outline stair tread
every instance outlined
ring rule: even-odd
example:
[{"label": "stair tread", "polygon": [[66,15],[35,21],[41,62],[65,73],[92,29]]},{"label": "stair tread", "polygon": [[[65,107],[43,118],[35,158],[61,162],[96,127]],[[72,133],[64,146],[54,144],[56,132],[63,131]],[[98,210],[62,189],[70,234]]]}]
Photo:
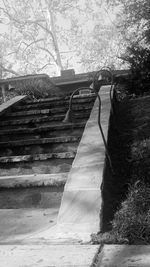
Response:
[{"label": "stair tread", "polygon": [[76,152],[61,152],[59,153],[54,153],[38,154],[28,155],[12,156],[0,157],[0,163],[10,163],[21,162],[34,161],[38,161],[50,159],[59,159],[70,158],[74,158],[76,154]]},{"label": "stair tread", "polygon": [[13,179],[24,179],[37,178],[41,177],[46,179],[60,177],[66,177],[68,174],[68,172],[62,172],[64,173],[59,172],[61,173],[57,173],[43,174],[34,174],[18,175],[14,175],[4,176],[0,176],[0,183],[2,180]]},{"label": "stair tread", "polygon": [[81,137],[79,136],[64,136],[62,137],[58,137],[44,138],[34,139],[20,140],[4,142],[0,142],[0,147],[6,147],[10,146],[8,147],[18,146],[31,145],[42,144],[53,143],[51,144],[58,143],[75,142],[79,141]]},{"label": "stair tread", "polygon": [[[21,105],[16,106],[13,110],[24,110],[37,108],[41,106],[42,105],[43,107],[46,106],[52,107],[53,106],[66,105],[66,107],[69,103],[69,98],[67,99],[52,101],[46,101],[42,102],[36,101],[38,102],[32,102],[30,103],[26,102],[23,106]],[[91,97],[85,97],[79,98],[77,99],[78,98],[73,99],[73,104],[81,104],[94,102],[95,99],[95,95]]]},{"label": "stair tread", "polygon": [[[58,115],[50,116],[46,115],[41,117],[22,118],[17,119],[15,118],[11,119],[7,119],[7,118],[4,120],[0,122],[0,126],[15,125],[24,124],[33,123],[50,122],[57,121],[61,121],[63,120],[65,115],[64,114],[60,114]],[[84,113],[75,113],[74,111],[74,118],[77,119],[81,119],[86,117],[89,116],[89,112],[85,111]]]},{"label": "stair tread", "polygon": [[40,186],[57,186],[64,185],[66,181],[68,176],[68,172],[64,172],[66,173],[60,173],[44,174],[40,174],[22,175],[18,175],[4,176],[0,176],[0,188],[12,188],[21,187]]},{"label": "stair tread", "polygon": [[[4,117],[11,117],[24,116],[35,115],[44,114],[42,115],[47,114],[52,115],[50,114],[65,113],[68,109],[68,107],[60,107],[62,108],[56,107],[58,108],[50,108],[44,109],[46,108],[38,110],[36,109],[24,111],[13,112],[9,113],[8,111],[7,115],[6,113]],[[79,105],[77,107],[77,105],[73,107],[74,112],[75,111],[88,110],[92,108],[93,104],[92,105],[90,104],[91,105],[88,104],[87,106],[83,106]]]},{"label": "stair tread", "polygon": [[[70,96],[67,96],[63,97],[65,96],[61,96],[59,97],[54,97],[36,100],[27,100],[26,103],[36,103],[47,102],[51,101],[51,102],[55,101],[59,101],[68,100],[70,99]],[[79,95],[81,94],[77,95],[73,95],[75,96],[72,98],[77,99],[87,98],[91,98],[95,97],[95,93],[91,93],[91,94],[84,96],[86,95]]]},{"label": "stair tread", "polygon": [[36,133],[44,131],[48,131],[63,130],[69,128],[73,129],[76,128],[84,127],[86,123],[87,122],[80,122],[78,123],[61,123],[53,125],[50,125],[46,126],[46,125],[33,128],[21,128],[21,127],[16,129],[12,129],[0,130],[0,135],[8,134],[8,135],[12,134],[23,133]]}]

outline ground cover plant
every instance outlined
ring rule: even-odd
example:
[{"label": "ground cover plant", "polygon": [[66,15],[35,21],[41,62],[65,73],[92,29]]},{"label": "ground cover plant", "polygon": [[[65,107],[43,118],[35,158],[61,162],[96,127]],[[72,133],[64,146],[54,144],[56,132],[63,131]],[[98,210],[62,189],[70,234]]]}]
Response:
[{"label": "ground cover plant", "polygon": [[93,235],[93,243],[114,243],[145,244],[150,244],[150,181],[149,177],[150,171],[149,159],[150,153],[150,139],[149,135],[150,129],[150,105],[150,95],[147,93],[134,94],[129,89],[131,84],[129,83],[118,84],[116,88],[115,100],[112,113],[110,119],[110,126],[108,136],[108,147],[111,155],[112,163],[115,173],[111,173],[108,163],[106,163],[106,167],[104,171],[104,177],[102,187],[102,197],[103,199],[101,217],[101,233],[97,236]]}]

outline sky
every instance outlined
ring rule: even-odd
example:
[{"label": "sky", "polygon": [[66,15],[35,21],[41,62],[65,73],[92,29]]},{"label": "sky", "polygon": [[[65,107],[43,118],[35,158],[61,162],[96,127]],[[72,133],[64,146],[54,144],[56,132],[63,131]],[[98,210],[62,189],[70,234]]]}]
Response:
[{"label": "sky", "polygon": [[[95,14],[94,19],[92,15],[92,14],[89,13],[85,14],[75,9],[73,13],[72,13],[75,18],[77,18],[79,24],[82,28],[82,33],[86,35],[92,33],[94,27],[98,20],[102,20],[104,25],[111,25],[115,19],[116,13],[114,12],[110,12],[106,7],[103,0],[100,8],[99,9],[99,14],[97,11],[96,0],[90,0],[90,4],[94,14]],[[75,53],[74,48],[74,47],[70,48],[65,42],[61,42],[61,45],[59,42],[58,44],[63,57],[66,57],[66,63],[68,60],[70,67],[71,67],[75,68],[77,74],[78,73],[83,72],[83,68],[81,64],[80,63],[80,57]],[[56,21],[59,21],[59,27],[63,27],[61,28],[66,31],[70,31],[71,27],[71,25],[70,18],[64,17],[66,16],[60,16],[60,14]],[[0,25],[0,36],[1,36],[6,33],[8,33],[8,26],[6,25],[8,20],[3,16],[1,15],[2,20],[3,24],[1,22]],[[84,9],[85,7],[86,0],[78,0],[78,6],[80,9]],[[0,0],[0,8],[4,8],[3,0]],[[32,4],[36,5],[36,1],[39,1],[37,0],[32,0]],[[13,67],[19,68],[19,63],[15,63],[17,64]],[[12,2],[15,0],[8,0],[8,2]],[[42,2],[46,0],[41,0]],[[36,6],[33,7],[36,9]],[[70,51],[69,53],[67,52]]]}]

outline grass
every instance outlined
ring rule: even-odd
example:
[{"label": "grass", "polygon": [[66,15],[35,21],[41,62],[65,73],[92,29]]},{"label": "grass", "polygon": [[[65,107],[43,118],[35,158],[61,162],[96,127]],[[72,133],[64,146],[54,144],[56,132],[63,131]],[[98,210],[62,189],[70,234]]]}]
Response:
[{"label": "grass", "polygon": [[145,245],[150,244],[150,185],[146,184],[139,180],[134,185],[130,186],[127,196],[126,200],[122,202],[120,209],[115,213],[114,218],[112,222],[112,229],[110,232],[98,234],[99,235],[93,235],[92,238],[94,244],[139,244],[143,244]]}]

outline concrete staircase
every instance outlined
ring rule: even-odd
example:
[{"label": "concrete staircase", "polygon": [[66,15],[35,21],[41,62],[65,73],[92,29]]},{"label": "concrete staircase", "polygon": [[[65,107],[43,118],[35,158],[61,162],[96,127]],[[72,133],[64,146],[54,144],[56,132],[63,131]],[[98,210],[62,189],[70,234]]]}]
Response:
[{"label": "concrete staircase", "polygon": [[1,116],[0,123],[0,210],[1,214],[0,227],[0,244],[13,244],[22,240],[37,232],[43,231],[43,229],[50,228],[56,223],[65,184],[74,159],[76,154],[79,143],[86,123],[90,115],[96,97],[93,93],[88,95],[76,95],[73,100],[73,122],[68,123],[64,123],[63,120],[68,109],[69,101],[69,96],[41,99],[37,101],[26,98],[19,99],[20,102],[14,105],[15,101],[11,100],[13,106],[6,104],[6,107],[0,111]]},{"label": "concrete staircase", "polygon": [[[27,100],[20,104],[3,115],[1,119],[0,130],[0,169],[1,173],[0,182],[0,210],[1,214],[0,227],[0,250],[1,262],[0,266],[5,267],[12,266],[16,267],[31,266],[31,265],[40,267],[49,266],[63,267],[70,266],[87,267],[94,266],[95,256],[99,251],[99,245],[91,245],[91,233],[99,231],[99,215],[101,203],[101,196],[100,187],[102,180],[102,175],[104,166],[105,152],[104,147],[97,123],[98,107],[98,98],[95,102],[95,95],[89,95],[87,96],[76,96],[74,99],[74,118],[73,123],[65,124],[62,121],[68,108],[68,103],[69,97],[34,101]],[[110,103],[109,102],[109,88],[103,88],[101,92],[102,98],[102,113],[101,120],[105,136],[107,135]],[[49,189],[50,180],[57,181],[62,181],[62,176],[67,180],[62,198],[62,191]],[[49,185],[43,187],[40,181],[43,181],[43,185]],[[17,188],[18,186],[26,188]]]},{"label": "concrete staircase", "polygon": [[41,99],[37,101],[26,100],[20,103],[3,114],[0,121],[0,176],[28,175],[39,174],[41,175],[63,173],[69,172],[73,160],[76,154],[77,148],[84,129],[84,127],[89,116],[95,100],[95,95],[92,94],[87,96],[81,95],[75,96],[73,103],[74,117],[72,123],[63,123],[64,116],[68,108],[69,96],[45,99]]}]

